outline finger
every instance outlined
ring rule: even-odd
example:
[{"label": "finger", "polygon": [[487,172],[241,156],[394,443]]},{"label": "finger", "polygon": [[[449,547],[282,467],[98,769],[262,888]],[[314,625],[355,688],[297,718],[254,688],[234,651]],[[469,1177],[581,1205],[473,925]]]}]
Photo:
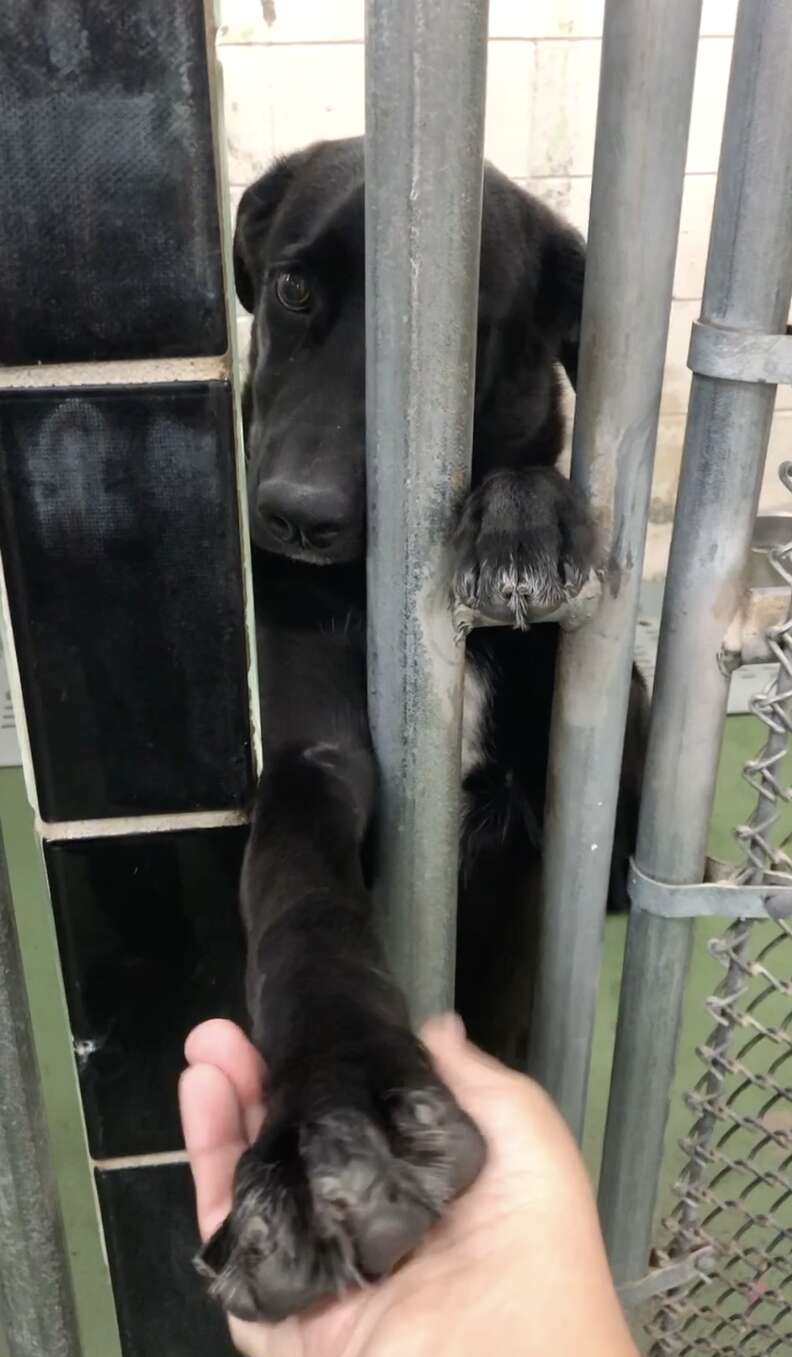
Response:
[{"label": "finger", "polygon": [[438,1073],[454,1092],[462,1086],[472,1088],[491,1085],[492,1081],[512,1077],[511,1071],[468,1041],[463,1023],[459,1016],[449,1012],[431,1018],[424,1024],[420,1035],[432,1058]]},{"label": "finger", "polygon": [[437,1073],[464,1110],[472,1117],[486,1137],[490,1148],[490,1164],[517,1164],[521,1155],[552,1145],[554,1149],[554,1162],[566,1164],[576,1153],[573,1140],[563,1118],[547,1094],[534,1080],[507,1067],[468,1041],[461,1022],[451,1014],[429,1020],[422,1030],[422,1037],[432,1057]]},{"label": "finger", "polygon": [[420,1035],[425,1044],[431,1051],[446,1052],[454,1052],[464,1047],[466,1040],[466,1033],[464,1024],[460,1016],[456,1012],[448,1011],[429,1018],[422,1026]]},{"label": "finger", "polygon": [[195,1185],[197,1219],[202,1240],[208,1238],[227,1216],[231,1205],[233,1175],[238,1160],[248,1144],[242,1113],[235,1087],[221,1070],[215,1066],[194,1064],[182,1073],[179,1083],[179,1104],[185,1144]]},{"label": "finger", "polygon": [[267,1357],[272,1350],[270,1346],[270,1339],[273,1333],[268,1326],[240,1320],[230,1315],[228,1319],[230,1333],[234,1346],[243,1357]]},{"label": "finger", "polygon": [[241,1107],[248,1140],[253,1141],[260,1129],[265,1113],[263,1089],[266,1073],[264,1063],[259,1053],[237,1025],[226,1019],[213,1019],[199,1025],[188,1036],[185,1043],[185,1056],[189,1065],[214,1065],[223,1072],[235,1088],[238,1101]]},{"label": "finger", "polygon": [[518,1074],[468,1041],[461,1021],[454,1014],[445,1014],[428,1021],[423,1027],[421,1036],[432,1058],[437,1073],[463,1108],[485,1132],[502,1122],[504,1113],[513,1111],[519,1105],[524,1116],[526,1098],[534,1111],[545,1104],[550,1108],[549,1100],[540,1088],[526,1076]]},{"label": "finger", "polygon": [[421,1038],[438,1066],[452,1073],[455,1080],[474,1081],[488,1080],[500,1076],[512,1079],[513,1073],[497,1060],[486,1054],[467,1040],[464,1024],[457,1014],[450,1012],[431,1017],[421,1028]]}]

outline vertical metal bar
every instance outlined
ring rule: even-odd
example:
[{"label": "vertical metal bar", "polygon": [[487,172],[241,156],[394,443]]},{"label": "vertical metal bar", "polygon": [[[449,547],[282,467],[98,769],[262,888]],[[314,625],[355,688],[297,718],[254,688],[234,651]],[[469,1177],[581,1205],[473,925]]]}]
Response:
[{"label": "vertical metal bar", "polygon": [[48,1139],[23,974],[2,840],[0,835],[0,1324],[12,1357],[80,1357],[76,1317],[57,1194],[48,1153]]},{"label": "vertical metal bar", "polygon": [[530,1065],[580,1138],[584,1120],[599,967],[644,546],[664,364],[701,7],[700,0],[609,0],[605,12],[577,402],[571,473],[593,506],[605,586],[599,610],[587,625],[562,637],[552,721],[545,835],[541,940]]},{"label": "vertical metal bar", "polygon": [[479,259],[488,0],[368,0],[366,15],[366,279],[367,314],[368,650],[370,720],[381,776],[381,902],[391,959],[418,1018],[453,1002],[463,649],[455,644],[448,604],[447,544],[470,474]]},{"label": "vertical metal bar", "polygon": [[[642,872],[669,883],[702,879],[728,690],[728,672],[720,657],[725,633],[740,603],[775,394],[771,386],[694,376],[661,629],[648,760],[636,857]],[[792,289],[792,0],[740,0],[702,310],[702,321],[749,331],[783,333]],[[601,1212],[613,1270],[619,1284],[635,1279],[646,1269],[692,928],[691,921],[672,921],[637,913],[630,919],[600,1190]]]}]

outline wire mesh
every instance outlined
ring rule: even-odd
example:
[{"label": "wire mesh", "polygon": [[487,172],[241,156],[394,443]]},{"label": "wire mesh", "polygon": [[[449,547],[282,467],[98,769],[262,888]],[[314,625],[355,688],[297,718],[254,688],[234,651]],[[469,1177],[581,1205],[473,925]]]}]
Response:
[{"label": "wire mesh", "polygon": [[[655,1253],[660,1267],[696,1256],[697,1270],[693,1283],[658,1298],[647,1326],[651,1357],[769,1357],[792,1353],[792,928],[787,922],[738,920],[708,946],[724,973],[706,1004],[714,1024],[708,1039],[696,1050],[704,1071],[686,1100],[695,1120],[682,1147],[687,1161],[675,1189],[678,1204],[663,1225],[663,1245]],[[744,766],[743,775],[757,797],[752,815],[734,831],[745,859],[733,876],[738,883],[774,882],[792,885],[792,859],[787,851],[792,835],[781,823],[781,810],[792,794],[784,764],[792,728],[792,605],[785,622],[766,633],[778,667],[775,677],[749,705],[768,730],[762,750]],[[792,540],[772,548],[769,559],[782,582],[792,587]],[[792,462],[780,469],[782,483],[792,494]]]}]

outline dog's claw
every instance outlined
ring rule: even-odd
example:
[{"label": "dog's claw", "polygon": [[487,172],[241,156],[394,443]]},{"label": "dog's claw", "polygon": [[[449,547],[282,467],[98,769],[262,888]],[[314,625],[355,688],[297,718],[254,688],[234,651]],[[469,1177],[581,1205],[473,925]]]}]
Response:
[{"label": "dog's claw", "polygon": [[481,600],[467,594],[463,596],[454,588],[451,594],[451,607],[455,638],[460,644],[475,628],[504,626],[519,630],[528,630],[531,625],[540,622],[555,622],[565,630],[574,630],[590,619],[601,596],[601,582],[593,568],[586,577],[576,576],[555,598],[539,604],[529,583],[518,579],[515,585],[503,589],[494,605],[491,599]]},{"label": "dog's claw", "polygon": [[530,472],[495,472],[471,494],[463,510],[455,537],[456,565],[452,589],[452,610],[456,634],[461,638],[475,626],[498,625],[524,631],[536,622],[551,620],[570,628],[581,624],[590,614],[600,588],[591,568],[593,541],[591,526],[577,491],[554,470],[536,467]]}]

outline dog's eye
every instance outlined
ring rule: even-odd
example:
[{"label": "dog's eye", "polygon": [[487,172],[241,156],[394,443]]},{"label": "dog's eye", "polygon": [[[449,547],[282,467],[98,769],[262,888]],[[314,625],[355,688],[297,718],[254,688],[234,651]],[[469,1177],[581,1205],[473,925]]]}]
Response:
[{"label": "dog's eye", "polygon": [[293,271],[284,271],[277,276],[275,284],[275,291],[278,301],[287,309],[291,311],[305,311],[311,303],[311,292],[305,277],[301,273]]}]

